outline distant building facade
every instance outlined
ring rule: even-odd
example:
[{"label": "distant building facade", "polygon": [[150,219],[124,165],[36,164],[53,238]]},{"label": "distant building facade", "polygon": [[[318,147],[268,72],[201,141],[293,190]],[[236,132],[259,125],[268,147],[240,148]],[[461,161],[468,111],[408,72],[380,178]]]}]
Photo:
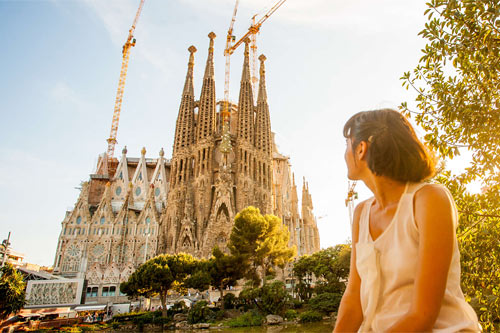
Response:
[{"label": "distant building facade", "polygon": [[119,293],[119,285],[142,263],[160,253],[189,253],[197,257],[209,257],[215,244],[225,250],[237,211],[251,205],[258,207],[262,213],[278,215],[290,231],[290,245],[297,245],[300,256],[320,250],[319,236],[308,186],[304,179],[300,212],[296,186],[288,157],[278,153],[271,128],[265,81],[265,56],[260,57],[260,80],[256,104],[254,102],[249,65],[249,48],[246,42],[238,105],[230,104],[229,121],[224,124],[222,116],[223,102],[217,102],[215,96],[213,49],[215,34],[209,33],[210,42],[200,98],[195,100],[193,84],[194,54],[197,49],[191,45],[187,72],[177,119],[172,158],[166,159],[162,148],[157,158],[147,158],[144,147],[139,158],[128,157],[125,148],[119,160],[100,156],[96,174],[90,175],[90,180],[82,184],[81,192],[73,210],[66,212],[59,238],[53,272],[69,278],[83,278],[87,279],[86,303],[117,302],[127,299]]}]

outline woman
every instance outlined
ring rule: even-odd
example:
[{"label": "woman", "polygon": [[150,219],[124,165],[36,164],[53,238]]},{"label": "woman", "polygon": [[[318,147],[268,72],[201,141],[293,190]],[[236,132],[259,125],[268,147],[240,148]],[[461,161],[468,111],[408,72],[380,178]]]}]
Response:
[{"label": "woman", "polygon": [[373,193],[373,197],[359,204],[355,209],[352,233],[352,252],[348,285],[341,302],[334,332],[476,332],[480,330],[475,312],[466,302],[460,287],[460,267],[459,254],[455,231],[457,224],[457,211],[453,200],[447,189],[441,185],[422,182],[434,175],[434,160],[430,153],[418,139],[410,123],[397,111],[386,109],[358,113],[349,119],[343,128],[347,143],[345,155],[349,180],[362,180]]}]

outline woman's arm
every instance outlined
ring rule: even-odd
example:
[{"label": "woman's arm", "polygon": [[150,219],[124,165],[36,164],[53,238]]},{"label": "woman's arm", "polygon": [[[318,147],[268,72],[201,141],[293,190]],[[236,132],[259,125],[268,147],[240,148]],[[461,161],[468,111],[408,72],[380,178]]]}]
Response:
[{"label": "woman's arm", "polygon": [[354,212],[352,231],[352,246],[350,264],[350,271],[347,286],[341,301],[339,308],[335,327],[333,332],[357,332],[362,322],[363,317],[360,299],[360,278],[356,268],[356,248],[355,244],[358,242],[359,226],[359,220],[364,202],[358,204]]},{"label": "woman's arm", "polygon": [[419,233],[419,244],[417,270],[412,304],[408,313],[391,327],[387,332],[422,332],[431,330],[438,316],[446,288],[448,273],[453,253],[455,226],[456,218],[452,200],[443,188],[433,185],[428,185],[416,192],[414,199],[414,214]]}]

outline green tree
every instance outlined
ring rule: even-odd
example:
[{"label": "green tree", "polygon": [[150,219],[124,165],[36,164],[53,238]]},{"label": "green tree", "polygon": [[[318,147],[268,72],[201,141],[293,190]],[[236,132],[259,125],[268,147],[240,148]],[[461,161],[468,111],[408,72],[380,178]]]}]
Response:
[{"label": "green tree", "polygon": [[262,314],[283,314],[284,311],[290,299],[290,294],[286,291],[285,284],[281,281],[274,280],[270,283],[266,283],[260,287],[252,288],[252,287],[243,289],[240,294],[240,298],[244,299],[248,303],[253,303]]},{"label": "green tree", "polygon": [[150,297],[151,295],[158,294],[162,305],[162,314],[165,318],[167,314],[166,305],[166,299],[168,290],[175,288],[185,288],[185,284],[186,280],[194,270],[195,266],[195,260],[190,254],[178,253],[180,254],[170,255],[166,254],[155,257],[142,264],[129,278],[127,282],[121,283],[120,290],[130,296],[140,295]]},{"label": "green tree", "polygon": [[[312,295],[313,291],[317,294],[326,293],[324,292],[342,294],[345,289],[345,281],[348,279],[350,262],[351,248],[349,244],[341,244],[314,253],[310,255],[305,255],[299,258],[294,264],[293,270],[295,275],[298,279],[298,289],[300,297],[304,300],[308,300]],[[314,276],[316,279],[314,290],[312,290],[311,285]]]},{"label": "green tree", "polygon": [[299,258],[294,264],[293,268],[293,272],[298,281],[296,288],[296,290],[301,300],[308,301],[312,297],[313,291],[312,283],[313,281],[313,273],[311,269],[313,266],[313,261],[310,255],[304,255]]},{"label": "green tree", "polygon": [[[412,72],[405,73],[402,78],[404,86],[414,88],[417,92],[417,110],[411,110],[405,102],[401,107],[403,112],[414,117],[415,121],[426,131],[425,139],[428,144],[436,149],[442,157],[453,158],[466,148],[472,156],[470,165],[461,173],[455,174],[445,169],[436,180],[448,186],[456,202],[460,214],[458,236],[461,251],[462,283],[466,296],[478,313],[481,323],[486,330],[500,330],[500,247],[498,241],[500,233],[500,83],[500,20],[500,2],[492,0],[430,0],[426,12],[428,20],[420,35],[427,40],[420,62]],[[482,183],[483,191],[479,194],[469,194],[464,186],[474,180]]]},{"label": "green tree", "polygon": [[500,106],[500,63],[497,58],[500,53],[500,27],[498,19],[500,12],[500,2],[492,0],[431,0],[426,11],[428,21],[420,35],[428,41],[419,64],[412,73],[408,72],[402,77],[404,86],[416,88],[417,94],[418,111],[411,111],[405,102],[401,107],[406,114],[414,113],[416,122],[426,130],[425,140],[444,156],[452,157],[458,154],[460,147],[466,147],[471,151],[473,156],[471,165],[462,176],[462,181],[479,177],[488,184],[499,184],[500,159],[499,155],[500,133],[500,118],[498,114]]},{"label": "green tree", "polygon": [[289,235],[288,231],[279,218],[273,215],[267,215],[263,216],[257,208],[249,206],[236,215],[235,221],[228,245],[232,255],[241,259],[241,265],[247,266],[246,278],[254,281],[257,286],[265,282],[264,277],[269,274],[274,274],[274,267],[276,266],[283,269],[286,265],[295,255],[297,249],[288,247]]},{"label": "green tree", "polygon": [[26,285],[23,281],[22,276],[13,266],[7,263],[0,270],[0,320],[6,319],[12,313],[18,312],[25,304],[25,287]]},{"label": "green tree", "polygon": [[236,285],[237,280],[241,279],[245,272],[244,266],[240,265],[241,260],[238,257],[223,253],[216,245],[212,252],[212,257],[207,260],[200,260],[197,265],[196,270],[188,280],[188,286],[202,291],[208,289],[209,286],[214,286],[219,290],[220,294],[221,307],[224,309],[223,292],[226,287]]},{"label": "green tree", "polygon": [[450,171],[446,171],[436,179],[448,187],[454,198],[460,213],[457,233],[461,256],[461,276],[462,288],[467,299],[477,312],[483,328],[487,331],[500,331],[500,326],[500,217],[500,204],[498,194],[491,191],[479,194],[468,193],[463,183],[457,180],[458,177],[452,177]]}]

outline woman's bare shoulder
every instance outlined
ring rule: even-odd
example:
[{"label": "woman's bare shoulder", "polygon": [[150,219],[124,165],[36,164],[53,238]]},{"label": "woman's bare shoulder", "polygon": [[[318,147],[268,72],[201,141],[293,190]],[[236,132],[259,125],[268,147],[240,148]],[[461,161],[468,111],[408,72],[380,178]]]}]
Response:
[{"label": "woman's bare shoulder", "polygon": [[[417,203],[430,202],[434,202],[434,204],[440,203],[449,202],[451,198],[448,189],[444,185],[440,184],[429,183],[424,185],[415,192],[415,197],[414,201],[416,205]],[[438,200],[435,203],[434,200]]]},{"label": "woman's bare shoulder", "polygon": [[434,228],[441,226],[449,225],[452,226],[456,224],[456,214],[453,212],[456,210],[452,196],[445,186],[438,184],[427,184],[415,192],[414,203],[413,201],[416,222],[419,228],[422,227],[422,224],[431,223]]}]

